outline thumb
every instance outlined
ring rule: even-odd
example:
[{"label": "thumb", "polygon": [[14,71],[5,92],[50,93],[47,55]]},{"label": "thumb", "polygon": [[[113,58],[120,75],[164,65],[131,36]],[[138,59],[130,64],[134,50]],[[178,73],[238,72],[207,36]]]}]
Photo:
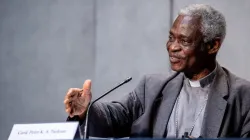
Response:
[{"label": "thumb", "polygon": [[82,95],[85,99],[85,105],[83,106],[87,107],[89,103],[90,102],[92,97],[91,90],[91,80],[86,80],[83,85],[83,94]]},{"label": "thumb", "polygon": [[91,79],[90,81],[89,79],[85,81],[83,85],[83,92],[89,94],[91,93]]}]

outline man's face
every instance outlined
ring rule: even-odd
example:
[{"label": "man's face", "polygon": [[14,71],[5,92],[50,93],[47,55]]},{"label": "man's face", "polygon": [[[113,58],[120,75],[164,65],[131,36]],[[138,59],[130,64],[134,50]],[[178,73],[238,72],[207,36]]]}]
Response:
[{"label": "man's face", "polygon": [[170,30],[169,41],[168,39],[167,45],[167,49],[169,54],[169,58],[171,65],[172,70],[180,72],[191,71],[193,71],[199,67],[202,63],[202,59],[201,46],[203,43],[202,39],[202,35],[199,29],[200,27],[200,19],[196,17],[187,16],[179,15],[173,24],[172,28]]}]

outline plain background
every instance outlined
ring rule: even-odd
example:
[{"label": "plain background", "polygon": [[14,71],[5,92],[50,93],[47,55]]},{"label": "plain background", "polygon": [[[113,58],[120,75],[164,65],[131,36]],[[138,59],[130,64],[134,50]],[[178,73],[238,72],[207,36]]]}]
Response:
[{"label": "plain background", "polygon": [[192,3],[203,3],[210,4],[220,11],[225,15],[227,23],[227,35],[218,56],[218,62],[235,74],[246,79],[250,80],[249,54],[250,50],[248,43],[250,39],[250,0],[175,0],[173,1],[167,0],[73,0],[69,1],[65,0],[21,0],[0,0],[0,139],[7,139],[13,125],[17,123],[60,122],[64,122],[67,116],[64,110],[63,98],[70,87],[82,87],[83,82],[87,79],[92,79],[93,83],[93,96],[95,98],[119,83],[129,76],[133,76],[133,81],[120,88],[104,99],[106,101],[115,100],[120,98],[132,90],[144,74],[159,73],[166,73],[166,77],[170,71],[167,53],[165,46],[173,18],[175,18],[180,8]]}]

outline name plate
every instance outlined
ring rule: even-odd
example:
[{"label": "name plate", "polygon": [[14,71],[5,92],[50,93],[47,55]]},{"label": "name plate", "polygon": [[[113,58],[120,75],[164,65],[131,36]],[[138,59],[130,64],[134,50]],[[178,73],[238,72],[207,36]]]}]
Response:
[{"label": "name plate", "polygon": [[78,128],[78,122],[66,122],[62,123],[49,123],[29,124],[14,124],[14,125],[11,132],[9,137],[8,140],[46,140],[51,139],[49,140],[57,139],[61,140],[66,139],[74,139],[75,136]]}]

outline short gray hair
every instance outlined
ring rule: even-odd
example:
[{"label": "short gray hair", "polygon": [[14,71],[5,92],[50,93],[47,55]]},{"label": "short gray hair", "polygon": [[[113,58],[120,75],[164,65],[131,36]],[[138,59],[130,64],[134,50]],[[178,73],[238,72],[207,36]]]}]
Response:
[{"label": "short gray hair", "polygon": [[217,37],[221,37],[219,38],[223,41],[225,37],[226,33],[226,23],[225,18],[222,13],[221,13],[209,5],[203,4],[192,4],[180,10],[179,15],[196,16],[201,17],[201,28],[200,30],[203,35],[203,41],[206,43],[210,41],[211,41]]}]

